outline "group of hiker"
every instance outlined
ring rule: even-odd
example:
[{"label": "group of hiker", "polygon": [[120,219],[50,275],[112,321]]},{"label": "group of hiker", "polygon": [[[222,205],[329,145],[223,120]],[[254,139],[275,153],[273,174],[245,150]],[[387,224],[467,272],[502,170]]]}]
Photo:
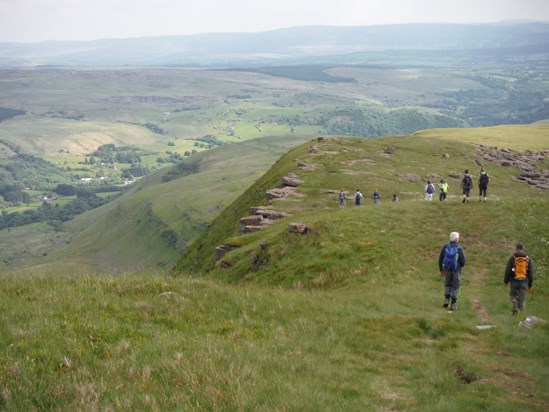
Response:
[{"label": "group of hiker", "polygon": [[[526,293],[533,288],[533,263],[526,253],[523,243],[517,243],[515,247],[515,251],[508,261],[506,267],[504,275],[504,286],[510,289],[509,294],[512,304],[512,314],[514,315],[525,310]],[[460,287],[461,268],[466,265],[466,259],[462,246],[458,244],[460,236],[458,232],[451,232],[449,238],[450,241],[443,246],[439,254],[438,264],[439,268],[440,276],[444,278],[444,300],[443,307],[448,308],[452,311],[457,310],[457,303]]]},{"label": "group of hiker", "polygon": [[[464,174],[461,180],[460,187],[462,191],[462,202],[465,203],[470,201],[470,193],[473,187],[473,179],[468,169],[465,169]],[[483,169],[481,169],[478,182],[479,194],[479,202],[485,201],[486,203],[488,186],[490,178],[487,172]],[[437,185],[439,190],[439,201],[443,202],[447,201],[449,186],[442,178]],[[434,185],[429,179],[424,187],[425,201],[433,201],[433,196],[436,191],[435,183]],[[357,188],[353,198],[355,206],[360,206],[364,197],[360,190]],[[342,188],[339,193],[339,208],[345,208],[346,206],[347,195]],[[374,204],[379,204],[381,201],[381,196],[379,190],[376,188],[371,196]],[[391,201],[399,201],[399,194],[394,193]]]},{"label": "group of hiker", "polygon": [[[473,187],[473,180],[468,169],[465,169],[464,174],[461,180],[460,187],[462,191],[462,202],[465,203],[470,201],[470,193]],[[483,169],[481,169],[478,182],[479,194],[479,202],[483,201],[486,202],[487,196],[488,185],[490,181],[490,178],[487,172]],[[449,188],[448,182],[447,184],[442,178],[438,184],[439,192],[439,201],[446,201]],[[424,187],[425,199],[427,201],[432,201],[434,192],[436,191],[435,186],[431,181],[427,181],[427,183]]]},{"label": "group of hiker", "polygon": [[[457,303],[460,287],[461,268],[465,266],[466,260],[463,249],[459,242],[459,232],[451,232],[449,242],[444,245],[440,252],[438,261],[440,276],[444,278],[444,300],[443,307],[453,311],[457,310]],[[513,315],[525,310],[526,293],[533,288],[533,265],[531,260],[525,252],[523,243],[517,243],[515,252],[509,259],[505,270],[504,285],[509,288],[509,294],[512,304],[512,311]],[[465,169],[460,185],[462,193],[462,202],[467,204],[470,200],[470,193],[474,184],[468,169]],[[478,179],[479,197],[479,202],[486,202],[488,187],[490,180],[488,173],[482,168]],[[440,202],[446,202],[449,188],[448,184],[442,178],[438,184]],[[433,183],[428,181],[424,187],[425,201],[432,201],[436,189]],[[346,208],[346,194],[342,188],[339,193],[339,208]],[[354,195],[354,205],[360,206],[364,197],[358,188]],[[379,191],[376,187],[371,196],[374,204],[379,204],[382,198]],[[395,193],[392,200],[398,202],[399,196]]]}]

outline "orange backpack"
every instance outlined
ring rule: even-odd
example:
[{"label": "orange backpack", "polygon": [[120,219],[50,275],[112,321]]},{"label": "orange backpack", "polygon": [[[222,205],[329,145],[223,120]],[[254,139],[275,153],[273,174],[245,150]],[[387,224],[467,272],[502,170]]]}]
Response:
[{"label": "orange backpack", "polygon": [[514,268],[514,278],[517,280],[523,280],[527,278],[528,262],[528,256],[515,256],[514,259],[515,263]]}]

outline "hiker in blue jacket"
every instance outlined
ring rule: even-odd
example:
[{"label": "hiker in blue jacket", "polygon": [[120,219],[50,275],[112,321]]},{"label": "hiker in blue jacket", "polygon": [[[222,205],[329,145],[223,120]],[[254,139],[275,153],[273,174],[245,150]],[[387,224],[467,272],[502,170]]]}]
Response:
[{"label": "hiker in blue jacket", "polygon": [[440,276],[445,278],[445,299],[443,307],[447,309],[450,304],[450,310],[454,311],[457,310],[457,303],[460,287],[460,282],[461,268],[465,265],[466,261],[463,249],[459,244],[459,232],[451,232],[449,238],[450,242],[444,245],[439,253],[439,262],[438,260]]}]

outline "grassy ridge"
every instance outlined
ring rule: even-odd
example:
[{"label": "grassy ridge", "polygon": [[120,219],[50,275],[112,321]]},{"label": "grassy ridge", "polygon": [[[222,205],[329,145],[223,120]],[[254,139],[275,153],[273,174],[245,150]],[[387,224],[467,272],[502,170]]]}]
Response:
[{"label": "grassy ridge", "polygon": [[[150,267],[166,268],[175,264],[181,253],[195,237],[204,231],[205,226],[257,178],[283,153],[304,139],[292,136],[271,139],[267,142],[255,140],[227,146],[197,154],[183,162],[180,167],[196,162],[196,172],[178,175],[177,168],[161,170],[143,179],[137,187],[109,204],[78,217],[64,226],[64,238],[72,237],[71,243],[47,250],[49,255],[33,263],[42,267],[55,266],[60,259],[68,263],[114,271]],[[0,233],[0,245],[9,251],[10,245],[9,233]]]},{"label": "grassy ridge", "polygon": [[[289,152],[218,217],[178,264],[172,276],[152,271],[116,276],[79,274],[70,268],[11,273],[0,277],[0,344],[7,350],[0,352],[0,410],[57,409],[238,410],[426,410],[442,411],[527,409],[540,412],[548,409],[549,361],[546,351],[549,325],[542,325],[529,330],[518,327],[518,319],[511,316],[507,290],[502,287],[503,268],[516,240],[523,241],[536,265],[536,284],[527,301],[527,313],[549,320],[547,242],[549,193],[512,180],[517,170],[487,164],[492,179],[488,203],[459,203],[458,181],[450,180],[451,199],[445,204],[422,201],[422,185],[397,176],[402,173],[415,173],[424,178],[431,173],[449,174],[472,166],[479,157],[470,144],[443,136],[371,139],[338,139],[324,143],[309,142]],[[306,181],[298,189],[306,198],[275,202],[277,209],[294,213],[261,232],[238,237],[238,220],[249,207],[264,204],[264,190],[278,185],[282,176],[294,170]],[[460,231],[467,258],[458,312],[449,313],[441,308],[443,287],[436,263],[438,252],[452,230]],[[352,193],[357,186],[367,195],[377,186],[382,190],[382,204],[338,209],[336,196],[326,190],[345,188]],[[223,257],[233,267],[222,270],[213,257],[213,248],[224,241],[241,246]],[[286,225],[292,220],[308,224],[313,231],[305,236],[289,236]],[[297,160],[318,164],[317,170],[306,172],[297,168]],[[249,256],[254,251],[266,264],[255,267]],[[388,196],[398,189],[402,202],[391,203]],[[547,148],[548,135],[529,148]],[[496,328],[479,332],[475,325],[492,324]],[[383,151],[389,144],[397,150],[390,156]],[[313,143],[319,151],[310,153]]]}]

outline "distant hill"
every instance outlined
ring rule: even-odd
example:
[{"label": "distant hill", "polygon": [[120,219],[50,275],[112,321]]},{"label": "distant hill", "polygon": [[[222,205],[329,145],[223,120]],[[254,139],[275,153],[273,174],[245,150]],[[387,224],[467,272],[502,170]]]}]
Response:
[{"label": "distant hill", "polygon": [[100,65],[175,66],[256,66],[303,63],[304,59],[308,61],[326,62],[328,56],[354,55],[353,63],[368,62],[361,53],[373,53],[390,50],[397,55],[405,51],[437,51],[443,55],[460,51],[483,51],[471,56],[480,59],[492,54],[497,55],[503,52],[509,57],[514,56],[532,55],[545,60],[549,51],[549,24],[536,22],[522,23],[478,24],[407,24],[353,27],[315,26],[296,27],[257,33],[226,33],[117,39],[105,39],[90,41],[48,41],[36,43],[0,43],[0,67],[17,67],[43,65],[95,66]]}]

